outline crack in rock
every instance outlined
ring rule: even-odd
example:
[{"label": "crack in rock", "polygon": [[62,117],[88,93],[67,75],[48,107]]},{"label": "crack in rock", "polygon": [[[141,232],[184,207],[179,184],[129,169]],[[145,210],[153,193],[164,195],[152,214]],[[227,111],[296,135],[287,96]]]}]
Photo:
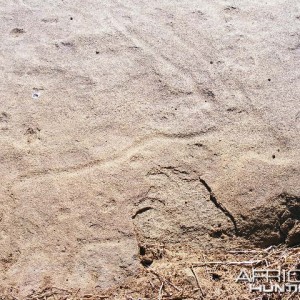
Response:
[{"label": "crack in rock", "polygon": [[233,224],[235,232],[236,237],[237,236],[239,235],[239,231],[237,225],[237,223],[233,215],[218,201],[216,197],[211,188],[204,179],[200,178],[199,179],[199,180],[209,193],[210,195],[210,199],[216,207],[220,210],[230,219]]},{"label": "crack in rock", "polygon": [[137,216],[138,215],[143,213],[149,210],[151,210],[154,208],[152,207],[146,207],[142,208],[138,210],[137,211],[132,217],[132,219],[135,219]]}]

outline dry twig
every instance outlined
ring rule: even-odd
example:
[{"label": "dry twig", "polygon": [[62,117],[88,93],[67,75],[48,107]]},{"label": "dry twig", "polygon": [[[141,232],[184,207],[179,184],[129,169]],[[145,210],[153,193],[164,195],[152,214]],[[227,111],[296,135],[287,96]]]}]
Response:
[{"label": "dry twig", "polygon": [[200,294],[200,299],[203,299],[205,295],[201,287],[200,282],[196,273],[194,270],[193,266],[190,267],[190,268],[196,280],[198,288],[199,288]]},{"label": "dry twig", "polygon": [[162,294],[164,283],[162,283],[159,290],[158,300],[161,300],[162,298]]},{"label": "dry twig", "polygon": [[209,265],[246,265],[253,266],[258,264],[264,261],[264,260],[253,260],[249,261],[224,261],[206,262],[192,263],[193,267],[199,267]]}]

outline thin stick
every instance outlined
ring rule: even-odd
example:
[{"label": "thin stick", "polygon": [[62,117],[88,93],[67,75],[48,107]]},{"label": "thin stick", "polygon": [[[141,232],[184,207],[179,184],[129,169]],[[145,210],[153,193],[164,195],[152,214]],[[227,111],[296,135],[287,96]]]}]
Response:
[{"label": "thin stick", "polygon": [[162,283],[159,290],[158,300],[161,300],[162,298],[162,292],[164,283],[162,281]]},{"label": "thin stick", "polygon": [[179,288],[170,281],[168,280],[164,280],[175,289],[180,292],[182,292],[182,289]]},{"label": "thin stick", "polygon": [[180,292],[182,292],[182,289],[179,288],[170,281],[166,279],[161,275],[153,270],[149,270],[149,272],[150,272],[156,276],[157,276],[160,281],[170,285],[171,286],[175,289]]},{"label": "thin stick", "polygon": [[77,296],[78,292],[79,294],[80,289],[80,288],[76,291],[75,296]]},{"label": "thin stick", "polygon": [[154,285],[149,279],[150,286],[151,284],[152,289],[154,289]]},{"label": "thin stick", "polygon": [[204,293],[202,289],[197,275],[196,276],[196,271],[195,273],[194,269],[192,265],[190,268],[196,280],[198,288],[199,288],[200,294],[200,299],[203,299],[204,297]]},{"label": "thin stick", "polygon": [[97,297],[99,299],[104,299],[109,298],[109,296],[101,295],[86,294],[82,297],[85,298]]},{"label": "thin stick", "polygon": [[252,250],[230,250],[232,251],[226,251],[229,253],[234,254],[238,254],[253,253],[262,253],[262,251]]},{"label": "thin stick", "polygon": [[199,267],[209,265],[248,265],[252,266],[257,264],[263,262],[263,260],[256,260],[252,261],[227,261],[221,262],[223,261],[208,262],[192,263],[193,267]]},{"label": "thin stick", "polygon": [[268,252],[276,247],[272,246],[270,246],[262,251],[267,252]]},{"label": "thin stick", "polygon": [[298,291],[294,291],[286,300],[288,300],[292,298],[296,293]]}]

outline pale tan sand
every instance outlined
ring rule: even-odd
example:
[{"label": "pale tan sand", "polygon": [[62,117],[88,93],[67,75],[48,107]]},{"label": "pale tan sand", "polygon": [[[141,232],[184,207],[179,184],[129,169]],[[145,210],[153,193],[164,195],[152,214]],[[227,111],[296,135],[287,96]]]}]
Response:
[{"label": "pale tan sand", "polygon": [[[103,293],[142,273],[144,263],[159,266],[157,251],[162,247],[186,259],[201,250],[222,249],[257,246],[264,247],[280,243],[292,245],[300,242],[299,226],[300,186],[299,151],[300,107],[299,102],[300,50],[299,29],[300,19],[299,2],[291,1],[138,0],[95,0],[79,1],[1,0],[0,5],[1,26],[0,63],[0,165],[1,187],[0,283],[6,295],[14,293],[21,298],[45,287],[56,287],[69,290],[80,288],[80,293]],[[139,255],[139,245],[151,250],[151,256]]]}]

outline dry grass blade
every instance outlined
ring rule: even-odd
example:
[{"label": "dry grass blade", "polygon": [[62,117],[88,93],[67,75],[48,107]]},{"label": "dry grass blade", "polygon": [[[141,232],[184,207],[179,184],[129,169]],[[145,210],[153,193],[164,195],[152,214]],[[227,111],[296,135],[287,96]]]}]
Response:
[{"label": "dry grass blade", "polygon": [[288,300],[292,299],[292,298],[296,293],[298,291],[294,291],[286,300]]},{"label": "dry grass blade", "polygon": [[191,268],[190,268],[196,280],[198,288],[199,288],[200,294],[200,299],[203,299],[205,295],[200,284],[200,282],[196,273],[192,265]]},{"label": "dry grass blade", "polygon": [[237,265],[246,266],[244,265],[252,266],[256,265],[262,262],[264,262],[264,260],[253,260],[249,261],[222,261],[206,262],[202,262],[192,263],[193,267],[199,267],[209,265]]},{"label": "dry grass blade", "polygon": [[162,295],[164,283],[162,283],[159,290],[158,300],[161,300],[162,299]]},{"label": "dry grass blade", "polygon": [[179,288],[174,284],[170,281],[166,279],[161,275],[153,270],[149,270],[149,272],[153,274],[163,283],[167,284],[171,286],[175,289],[180,292],[183,290]]}]

